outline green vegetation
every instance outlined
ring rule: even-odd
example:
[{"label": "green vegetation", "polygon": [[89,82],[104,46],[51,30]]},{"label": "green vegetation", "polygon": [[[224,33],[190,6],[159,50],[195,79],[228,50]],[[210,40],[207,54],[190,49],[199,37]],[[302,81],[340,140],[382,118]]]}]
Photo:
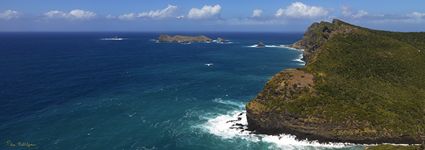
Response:
[{"label": "green vegetation", "polygon": [[[296,113],[313,114],[319,114],[333,122],[347,124],[343,121],[354,121],[363,123],[363,129],[368,128],[374,134],[393,134],[394,136],[407,134],[416,135],[425,135],[425,52],[420,52],[421,49],[425,49],[425,45],[416,45],[397,39],[404,39],[408,37],[412,41],[419,41],[423,34],[415,34],[417,38],[412,39],[413,35],[407,34],[392,34],[389,32],[376,32],[368,30],[356,30],[348,35],[344,34],[336,35],[321,47],[322,51],[317,54],[314,60],[305,68],[316,75],[317,86],[315,87],[321,95],[317,97],[310,99],[314,104],[307,102],[312,105]],[[300,102],[298,106],[305,105],[305,102]],[[323,73],[327,76],[320,76],[319,73]],[[420,40],[425,41],[425,37]]]},{"label": "green vegetation", "polygon": [[[288,121],[280,128],[290,128],[318,135],[330,139],[336,139],[352,141],[377,140],[377,142],[400,142],[419,143],[425,140],[425,33],[403,33],[372,30],[351,25],[338,20],[333,23],[322,23],[311,26],[297,47],[304,47],[309,55],[306,67],[301,70],[314,75],[314,92],[305,92],[289,98],[278,97],[279,93],[271,93],[272,86],[280,83],[280,79],[274,78],[268,83],[262,93],[247,106],[249,120],[249,123],[258,124],[260,128],[269,128],[264,124],[275,122],[272,118],[289,114],[297,121]],[[250,106],[262,106],[262,110],[249,111],[255,109]],[[261,119],[254,118],[258,116],[264,117]]]}]

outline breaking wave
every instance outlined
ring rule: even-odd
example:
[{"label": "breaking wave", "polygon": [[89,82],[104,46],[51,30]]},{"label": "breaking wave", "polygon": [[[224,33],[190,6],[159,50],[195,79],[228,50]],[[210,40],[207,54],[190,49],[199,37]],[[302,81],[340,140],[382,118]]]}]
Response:
[{"label": "breaking wave", "polygon": [[[286,49],[293,50],[301,52],[301,55],[300,53],[297,58],[293,59],[293,61],[301,63],[299,64],[301,65],[305,65],[305,61],[303,61],[303,54],[302,52],[305,50],[301,49],[294,48],[288,45],[265,45],[265,48],[282,48]],[[257,45],[255,45],[257,44],[248,46],[246,47],[257,48]]]},{"label": "breaking wave", "polygon": [[244,104],[240,102],[237,102],[229,100],[223,100],[219,98],[212,101],[222,104],[234,106],[238,106],[237,109],[231,110],[223,114],[218,114],[211,116],[205,116],[206,122],[198,126],[203,130],[209,133],[220,137],[224,139],[235,139],[235,138],[247,140],[249,142],[262,142],[271,144],[271,148],[284,149],[331,149],[346,148],[361,149],[363,146],[347,143],[320,143],[316,141],[298,140],[292,135],[283,134],[279,135],[275,135],[255,134],[248,130],[248,124],[246,116],[246,112],[244,109]]},{"label": "breaking wave", "polygon": [[221,98],[217,98],[213,99],[213,102],[222,104],[227,105],[229,105],[237,107],[242,109],[243,107],[244,109],[245,104],[242,102],[237,102],[229,100],[224,100]]},{"label": "breaking wave", "polygon": [[112,37],[114,38],[102,38],[99,40],[112,41],[120,41],[128,39],[126,38]]},{"label": "breaking wave", "polygon": [[305,65],[305,62],[301,59],[303,59],[303,53],[299,54],[297,58],[292,61],[299,62],[300,64],[301,65]]},{"label": "breaking wave", "polygon": [[[266,45],[263,47],[268,48],[283,48],[291,50],[301,51],[305,51],[302,49],[300,49],[294,48],[288,45]],[[255,45],[246,46],[246,47],[257,48],[257,44],[253,44]]]}]

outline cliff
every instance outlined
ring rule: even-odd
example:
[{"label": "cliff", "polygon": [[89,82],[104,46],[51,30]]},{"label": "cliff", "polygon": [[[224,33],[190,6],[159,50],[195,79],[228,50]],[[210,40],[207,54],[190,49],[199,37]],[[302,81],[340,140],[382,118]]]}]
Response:
[{"label": "cliff", "polygon": [[163,34],[159,36],[158,41],[161,42],[172,42],[183,43],[200,42],[210,42],[213,40],[210,38],[202,35],[200,36],[192,36],[174,35],[175,36],[165,35]]},{"label": "cliff", "polygon": [[248,128],[258,133],[273,134],[279,134],[283,133],[296,135],[300,139],[318,140],[324,142],[381,143],[402,143],[407,144],[422,143],[425,139],[425,33],[409,33],[378,31],[352,25],[335,19],[332,23],[326,22],[315,23],[310,26],[301,40],[295,43],[293,47],[304,49],[304,54],[307,65],[303,68],[285,70],[275,75],[271,80],[267,82],[263,90],[250,102],[246,105],[248,124]]},{"label": "cliff", "polygon": [[304,61],[308,61],[311,54],[315,53],[315,51],[321,47],[324,43],[328,41],[329,37],[330,39],[332,35],[343,33],[349,33],[358,28],[354,26],[339,20],[335,19],[332,23],[326,22],[314,23],[308,28],[303,37],[301,40],[293,44],[292,47],[300,49],[304,49],[304,58],[303,56]]}]

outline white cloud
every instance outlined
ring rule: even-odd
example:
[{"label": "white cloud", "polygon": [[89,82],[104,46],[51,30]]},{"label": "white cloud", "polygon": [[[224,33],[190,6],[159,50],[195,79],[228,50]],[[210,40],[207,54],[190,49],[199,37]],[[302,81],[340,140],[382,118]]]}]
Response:
[{"label": "white cloud", "polygon": [[275,15],[277,17],[283,17],[285,16],[295,18],[313,18],[325,16],[329,13],[325,8],[317,6],[310,6],[300,2],[294,2],[286,8],[284,9],[282,8],[278,9]]},{"label": "white cloud", "polygon": [[349,7],[345,6],[341,6],[341,15],[347,19],[357,20],[361,20],[362,22],[366,22],[378,24],[393,23],[410,23],[408,24],[415,23],[424,23],[425,21],[425,13],[419,12],[413,12],[406,14],[372,14],[364,10],[362,10],[352,11]]},{"label": "white cloud", "polygon": [[287,20],[274,18],[233,18],[231,19],[223,20],[223,24],[234,25],[244,25],[242,26],[249,25],[278,25],[287,24]]},{"label": "white cloud", "polygon": [[377,23],[381,24],[390,23],[405,23],[412,24],[425,23],[425,13],[416,12],[412,12],[404,15],[369,15],[368,18],[372,23]]},{"label": "white cloud", "polygon": [[363,10],[359,10],[355,13],[354,14],[350,8],[346,6],[342,6],[341,9],[341,14],[345,17],[356,18],[354,19],[362,18],[370,15],[369,14],[367,11]]},{"label": "white cloud", "polygon": [[64,12],[56,10],[54,10],[44,13],[44,17],[45,16],[49,18],[66,18],[67,14]]},{"label": "white cloud", "polygon": [[77,10],[73,10],[69,12],[69,14],[72,18],[81,19],[89,19],[94,17],[97,15],[94,12],[81,10],[79,9],[75,9]]},{"label": "white cloud", "polygon": [[187,16],[188,18],[193,19],[202,19],[214,17],[220,14],[221,8],[221,6],[219,5],[209,6],[211,5],[204,5],[201,9],[197,8],[192,8],[189,12]]},{"label": "white cloud", "polygon": [[368,15],[368,12],[367,12],[363,10],[359,10],[357,13],[352,15],[353,18],[361,18]]},{"label": "white cloud", "polygon": [[105,17],[108,19],[115,19],[117,17],[115,16],[110,14]]},{"label": "white cloud", "polygon": [[140,13],[139,16],[139,17],[143,17],[158,18],[163,18],[172,16],[175,11],[177,10],[177,6],[172,5],[168,5],[165,9],[152,11]]},{"label": "white cloud", "polygon": [[134,13],[127,13],[129,14],[125,14],[118,16],[119,19],[124,20],[133,20],[137,18],[138,18],[138,14]]},{"label": "white cloud", "polygon": [[254,11],[253,9],[252,17],[261,17],[261,16],[263,12],[261,9],[255,9]]},{"label": "white cloud", "polygon": [[57,10],[53,10],[45,13],[44,16],[48,18],[66,19],[77,20],[86,20],[91,19],[95,17],[96,17],[96,13],[89,11],[87,11],[79,9],[75,9],[68,12],[65,12]]},{"label": "white cloud", "polygon": [[176,19],[184,19],[186,17],[182,15],[181,16],[177,16]]},{"label": "white cloud", "polygon": [[350,8],[346,6],[342,6],[341,9],[341,14],[344,16],[351,16],[352,12]]},{"label": "white cloud", "polygon": [[413,12],[409,14],[408,15],[408,16],[413,18],[420,19],[425,18],[425,13],[417,12]]},{"label": "white cloud", "polygon": [[5,10],[4,12],[0,12],[0,19],[7,20],[9,20],[19,18],[20,14],[20,13],[14,10]]},{"label": "white cloud", "polygon": [[177,6],[173,5],[169,5],[165,8],[160,10],[153,10],[146,12],[138,13],[131,13],[125,14],[118,16],[119,19],[126,20],[133,20],[137,18],[145,18],[160,19],[165,18],[172,17],[178,8]]}]

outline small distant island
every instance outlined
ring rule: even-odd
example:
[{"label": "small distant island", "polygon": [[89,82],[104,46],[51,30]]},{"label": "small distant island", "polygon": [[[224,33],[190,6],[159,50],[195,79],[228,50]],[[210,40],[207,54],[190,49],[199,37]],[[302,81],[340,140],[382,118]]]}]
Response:
[{"label": "small distant island", "polygon": [[170,36],[172,35],[161,34],[158,39],[160,43],[161,42],[172,42],[183,43],[200,42],[211,42],[212,40],[212,39],[208,37],[203,35],[197,36],[192,36],[178,35]]},{"label": "small distant island", "polygon": [[208,37],[203,35],[197,36],[190,36],[178,35],[170,36],[172,35],[161,34],[158,39],[159,42],[182,43],[202,42],[208,43],[213,41],[212,40],[212,39]]},{"label": "small distant island", "polygon": [[218,37],[214,40],[211,38],[204,35],[193,36],[185,35],[173,35],[161,34],[156,41],[158,42],[169,43],[179,43],[183,44],[198,43],[213,43],[224,44],[228,44],[233,43],[228,40]]}]

